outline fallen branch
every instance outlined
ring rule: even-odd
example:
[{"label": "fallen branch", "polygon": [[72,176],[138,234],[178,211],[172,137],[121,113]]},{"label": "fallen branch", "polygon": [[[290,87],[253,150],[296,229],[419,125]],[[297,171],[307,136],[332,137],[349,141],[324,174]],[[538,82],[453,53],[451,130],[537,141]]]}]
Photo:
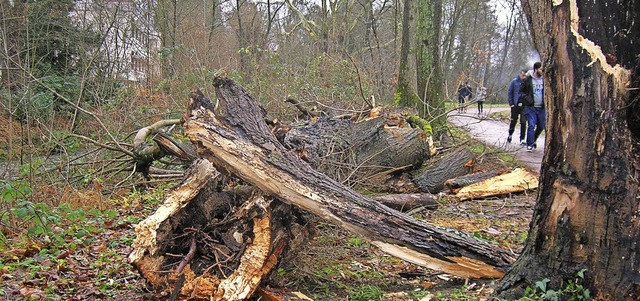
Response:
[{"label": "fallen branch", "polygon": [[503,195],[511,193],[516,193],[531,190],[538,188],[538,177],[522,168],[518,168],[510,172],[487,179],[483,181],[462,188],[454,195],[461,201],[477,198],[484,198],[490,196]]}]

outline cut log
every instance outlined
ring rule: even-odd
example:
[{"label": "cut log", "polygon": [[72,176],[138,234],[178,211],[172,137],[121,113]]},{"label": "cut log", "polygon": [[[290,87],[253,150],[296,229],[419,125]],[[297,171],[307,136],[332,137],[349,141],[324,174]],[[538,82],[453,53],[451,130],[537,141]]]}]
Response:
[{"label": "cut log", "polygon": [[196,146],[198,153],[213,163],[218,169],[230,173],[255,186],[263,192],[316,215],[325,220],[349,230],[366,239],[385,252],[413,263],[459,276],[471,278],[500,278],[514,259],[510,253],[486,242],[460,232],[431,225],[394,210],[356,192],[312,168],[297,155],[280,144],[264,122],[264,111],[244,90],[229,79],[217,78],[214,83],[219,103],[217,111],[213,113],[210,101],[198,90],[190,95],[189,117],[185,124],[186,134]]},{"label": "cut log", "polygon": [[371,188],[377,188],[382,187],[386,177],[376,177],[376,175],[383,174],[388,171],[396,171],[400,169],[414,169],[422,165],[424,161],[430,157],[432,143],[422,130],[409,127],[387,127],[385,117],[376,117],[357,122],[346,119],[333,119],[321,118],[310,121],[306,126],[292,128],[287,134],[284,140],[285,146],[298,152],[305,161],[318,170],[334,179],[352,186]]},{"label": "cut log", "polygon": [[442,156],[433,159],[425,163],[425,167],[424,167],[412,172],[413,182],[423,192],[435,194],[440,192],[445,188],[444,183],[446,180],[468,174],[471,169],[475,155],[465,147],[460,147]]},{"label": "cut log", "polygon": [[471,185],[476,183],[481,182],[490,178],[500,175],[501,172],[497,170],[491,170],[487,171],[469,174],[458,177],[451,179],[445,181],[444,184],[452,193],[456,193],[463,187]]},{"label": "cut log", "polygon": [[392,194],[388,195],[374,196],[373,199],[391,208],[402,212],[406,212],[421,207],[432,210],[438,209],[439,205],[438,200],[438,196],[430,194],[422,193],[415,193],[413,194]]},{"label": "cut log", "polygon": [[532,190],[538,188],[538,177],[522,168],[518,168],[510,172],[487,179],[483,181],[461,188],[455,195],[458,199],[462,201],[477,198],[482,198],[499,195],[503,195],[511,193],[517,193]]}]

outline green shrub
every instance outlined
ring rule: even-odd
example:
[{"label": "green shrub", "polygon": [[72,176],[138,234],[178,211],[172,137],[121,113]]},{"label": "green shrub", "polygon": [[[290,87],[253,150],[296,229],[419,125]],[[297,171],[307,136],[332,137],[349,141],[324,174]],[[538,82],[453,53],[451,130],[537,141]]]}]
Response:
[{"label": "green shrub", "polygon": [[592,300],[589,289],[585,288],[582,283],[586,269],[582,269],[576,274],[576,278],[569,282],[561,285],[559,290],[554,290],[547,286],[550,280],[546,278],[536,282],[534,287],[526,287],[522,300],[548,300],[552,301],[565,300],[571,301],[584,300]]}]

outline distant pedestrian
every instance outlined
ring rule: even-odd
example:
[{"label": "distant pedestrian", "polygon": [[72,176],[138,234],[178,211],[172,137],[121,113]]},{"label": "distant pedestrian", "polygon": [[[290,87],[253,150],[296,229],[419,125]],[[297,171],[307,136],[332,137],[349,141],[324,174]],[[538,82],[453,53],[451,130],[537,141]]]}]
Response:
[{"label": "distant pedestrian", "polygon": [[519,97],[519,103],[522,103],[527,117],[528,128],[526,140],[527,142],[527,151],[530,152],[537,147],[536,141],[542,131],[544,131],[546,127],[546,115],[544,105],[544,83],[543,79],[544,69],[542,66],[541,62],[535,62],[530,76],[529,74],[522,82]]},{"label": "distant pedestrian", "polygon": [[526,77],[527,70],[522,69],[519,74],[519,75],[512,80],[509,86],[508,91],[508,96],[507,100],[510,107],[510,111],[511,115],[508,133],[507,142],[510,143],[512,142],[512,136],[515,130],[515,126],[519,118],[520,124],[520,145],[526,145],[526,140],[525,140],[527,128],[526,127],[526,118],[522,104],[518,104],[520,89],[522,82]]},{"label": "distant pedestrian", "polygon": [[[467,81],[466,85],[467,91],[467,101],[471,101],[472,98],[473,100],[473,92],[471,87]],[[465,113],[467,110],[467,106],[465,106],[464,109]]]},{"label": "distant pedestrian", "polygon": [[483,86],[479,88],[476,98],[478,110],[478,115],[482,114],[483,112],[483,104],[486,99],[486,87]]},{"label": "distant pedestrian", "polygon": [[459,86],[458,93],[458,112],[461,113],[465,111],[466,111],[465,102],[465,100],[471,97],[471,90],[469,85],[467,84],[462,84]]}]

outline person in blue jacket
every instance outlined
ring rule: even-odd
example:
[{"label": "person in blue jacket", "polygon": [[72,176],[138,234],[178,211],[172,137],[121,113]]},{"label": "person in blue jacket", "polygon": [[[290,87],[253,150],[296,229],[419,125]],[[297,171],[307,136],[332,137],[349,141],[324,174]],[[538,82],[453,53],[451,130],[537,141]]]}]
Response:
[{"label": "person in blue jacket", "polygon": [[526,78],[526,74],[527,70],[524,69],[520,71],[519,75],[512,80],[509,86],[508,91],[508,96],[507,100],[510,107],[510,112],[511,114],[507,142],[511,143],[513,134],[515,130],[515,126],[519,118],[520,124],[520,144],[525,146],[526,142],[525,138],[527,129],[526,126],[526,116],[524,116],[524,110],[522,106],[518,106],[518,102],[521,83]]},{"label": "person in blue jacket", "polygon": [[532,72],[522,81],[519,97],[519,106],[521,103],[524,108],[527,119],[528,126],[527,137],[527,151],[530,152],[537,147],[536,141],[539,136],[546,127],[546,114],[544,104],[544,83],[543,79],[544,69],[542,66],[541,62],[534,63]]}]

